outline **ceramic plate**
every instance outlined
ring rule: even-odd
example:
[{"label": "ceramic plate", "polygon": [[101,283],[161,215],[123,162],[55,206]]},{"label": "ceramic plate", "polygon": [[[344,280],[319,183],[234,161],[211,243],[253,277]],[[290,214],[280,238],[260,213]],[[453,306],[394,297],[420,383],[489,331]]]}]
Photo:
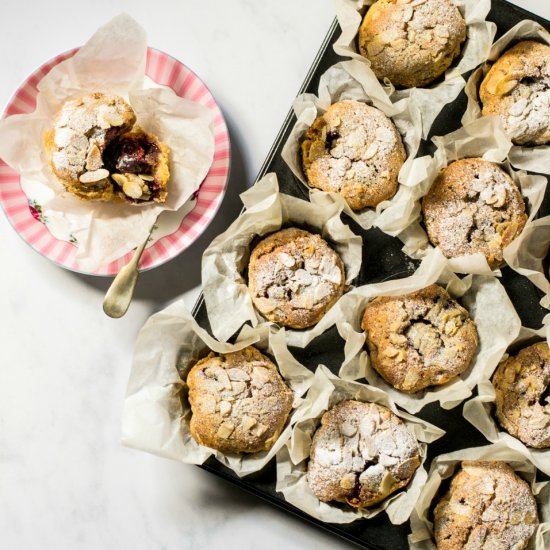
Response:
[{"label": "ceramic plate", "polygon": [[[172,88],[177,95],[205,106],[213,112],[215,147],[213,162],[199,189],[188,202],[176,212],[166,212],[158,220],[150,244],[143,254],[140,264],[141,271],[156,267],[168,261],[189,247],[201,234],[213,219],[222,201],[229,175],[230,161],[230,150],[229,135],[222,113],[205,84],[191,70],[175,59],[164,53],[148,47],[146,74],[154,83]],[[23,239],[38,252],[62,267],[82,273],[109,276],[115,275],[131,258],[133,251],[93,272],[82,269],[76,259],[77,246],[68,235],[63,239],[53,227],[48,228],[48,219],[43,216],[39,202],[28,198],[22,189],[19,174],[0,160],[0,202],[11,224]],[[26,79],[10,100],[4,112],[4,117],[31,112],[35,110],[38,83],[56,65],[75,54],[78,49],[73,49],[44,64]]]}]

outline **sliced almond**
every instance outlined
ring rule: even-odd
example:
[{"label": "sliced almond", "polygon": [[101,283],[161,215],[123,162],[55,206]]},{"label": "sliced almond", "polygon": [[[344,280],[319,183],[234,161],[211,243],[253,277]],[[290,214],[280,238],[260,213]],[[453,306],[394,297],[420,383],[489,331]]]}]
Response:
[{"label": "sliced almond", "polygon": [[242,420],[241,425],[242,430],[246,432],[250,431],[253,427],[257,425],[257,421],[255,418],[245,415]]},{"label": "sliced almond", "polygon": [[369,56],[373,57],[377,55],[382,52],[382,51],[386,45],[386,44],[378,40],[373,40],[367,43],[367,51]]},{"label": "sliced almond", "polygon": [[355,483],[356,477],[353,473],[346,473],[342,478],[339,483],[340,487],[344,489],[345,490],[350,490],[354,488],[355,487]]},{"label": "sliced almond", "polygon": [[232,406],[228,401],[221,401],[219,405],[220,414],[223,416],[227,415],[231,412]]},{"label": "sliced almond", "polygon": [[111,112],[106,112],[103,116],[103,118],[109,125],[114,126],[120,126],[124,123],[124,119],[122,115],[119,113],[115,111],[109,111]]},{"label": "sliced almond", "polygon": [[365,152],[362,157],[363,160],[369,160],[374,157],[377,153],[379,149],[379,146],[377,142],[372,142],[369,146]]},{"label": "sliced almond", "polygon": [[102,157],[101,156],[101,152],[97,145],[94,143],[90,148],[87,155],[86,160],[86,169],[89,171],[94,171],[100,169],[103,165]]},{"label": "sliced almond", "polygon": [[122,186],[123,192],[128,196],[132,198],[137,199],[141,198],[143,194],[143,190],[142,187],[143,183],[141,179],[133,174],[124,174],[126,181]]},{"label": "sliced almond", "polygon": [[267,431],[268,427],[266,425],[259,423],[258,423],[254,430],[254,433],[256,437],[260,437]]},{"label": "sliced almond", "polygon": [[442,25],[439,25],[434,28],[435,35],[441,38],[449,38],[450,34],[448,28]]},{"label": "sliced almond", "polygon": [[150,175],[144,174],[139,174],[139,177],[146,182],[150,182],[154,181],[154,177]]},{"label": "sliced almond", "polygon": [[284,252],[280,252],[279,259],[283,265],[290,268],[294,266],[295,266],[296,263],[294,258],[288,254]]},{"label": "sliced almond", "polygon": [[79,178],[80,183],[94,183],[103,180],[109,176],[109,171],[105,169],[99,169],[97,170],[84,172]]},{"label": "sliced almond", "polygon": [[514,79],[510,80],[507,80],[503,81],[497,85],[496,90],[496,95],[503,95],[507,94],[513,90],[518,84],[518,81]]},{"label": "sliced almond", "polygon": [[217,432],[217,436],[220,438],[225,439],[229,438],[230,436],[233,432],[235,428],[234,424],[230,422],[223,422],[220,426]]}]

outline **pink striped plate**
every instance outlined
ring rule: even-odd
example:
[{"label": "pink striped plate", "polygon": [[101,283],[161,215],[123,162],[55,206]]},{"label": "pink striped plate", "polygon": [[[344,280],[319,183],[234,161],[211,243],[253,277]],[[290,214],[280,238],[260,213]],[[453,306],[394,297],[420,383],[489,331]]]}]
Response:
[{"label": "pink striped plate", "polygon": [[[191,70],[169,55],[148,47],[146,71],[147,76],[157,83],[172,88],[179,96],[199,103],[212,110],[214,117],[215,149],[213,162],[207,175],[193,199],[194,204],[175,231],[161,237],[145,250],[140,263],[141,272],[156,267],[168,261],[189,247],[202,233],[213,219],[222,201],[228,179],[230,166],[230,148],[229,135],[222,113],[207,87]],[[83,270],[76,260],[77,249],[74,244],[55,238],[42,220],[40,208],[29,202],[21,187],[19,174],[0,159],[0,202],[10,222],[21,237],[39,253],[61,266],[77,272],[95,275],[113,276],[132,258],[133,251],[94,272]],[[78,49],[73,49],[44,64],[24,81],[10,100],[4,112],[4,117],[16,114],[33,112],[36,106],[37,86],[40,81],[54,66],[75,54]]]}]

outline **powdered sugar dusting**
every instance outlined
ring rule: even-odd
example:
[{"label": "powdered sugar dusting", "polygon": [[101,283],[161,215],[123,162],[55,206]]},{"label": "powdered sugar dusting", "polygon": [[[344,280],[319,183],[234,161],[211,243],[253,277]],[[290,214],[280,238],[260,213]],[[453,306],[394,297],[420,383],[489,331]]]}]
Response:
[{"label": "powdered sugar dusting", "polygon": [[483,115],[500,115],[505,131],[517,145],[540,145],[550,142],[550,46],[532,41],[524,41],[515,45],[497,60],[482,83],[480,91],[480,98],[483,104]]},{"label": "powdered sugar dusting", "polygon": [[369,8],[359,32],[359,47],[361,54],[369,59],[373,70],[379,79],[389,78],[395,86],[412,87],[423,86],[434,80],[448,68],[460,52],[460,47],[466,36],[466,26],[463,18],[456,6],[449,0],[379,0]]},{"label": "powdered sugar dusting", "polygon": [[385,407],[372,403],[366,403],[350,400],[341,402],[325,413],[322,418],[321,425],[315,433],[310,454],[307,477],[310,488],[321,501],[327,502],[333,500],[344,501],[353,506],[369,506],[384,499],[390,494],[408,483],[420,463],[418,443],[413,435],[397,416]]},{"label": "powdered sugar dusting", "polygon": [[476,462],[464,461],[460,472],[453,478],[449,491],[437,505],[435,509],[435,537],[438,550],[454,550],[459,548],[476,549],[525,549],[535,530],[538,520],[536,502],[528,484],[515,473],[510,466],[502,462]]},{"label": "powdered sugar dusting", "polygon": [[268,237],[257,246],[252,253],[249,268],[249,286],[254,304],[264,316],[284,325],[304,328],[317,322],[342,293],[345,279],[344,267],[339,257],[320,236],[295,228],[290,228],[278,232]]},{"label": "powdered sugar dusting", "polygon": [[451,258],[468,254],[483,253],[491,266],[497,266],[503,262],[503,249],[521,233],[527,220],[523,198],[518,188],[509,176],[496,164],[480,159],[462,159],[451,164],[441,173],[424,199],[422,205],[424,220],[430,240],[433,244],[440,247],[444,255]]},{"label": "powdered sugar dusting", "polygon": [[341,193],[353,209],[359,209],[369,206],[375,206],[383,200],[391,198],[397,189],[397,178],[402,165],[405,160],[405,152],[400,135],[392,121],[378,109],[358,101],[344,100],[331,105],[325,114],[319,117],[309,129],[302,147],[304,167],[309,184],[322,190]]}]

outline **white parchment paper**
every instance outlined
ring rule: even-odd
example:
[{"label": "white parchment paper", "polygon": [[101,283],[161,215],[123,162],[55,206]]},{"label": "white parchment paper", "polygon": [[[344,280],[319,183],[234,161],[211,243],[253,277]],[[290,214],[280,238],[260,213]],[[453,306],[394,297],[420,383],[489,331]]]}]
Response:
[{"label": "white parchment paper", "polygon": [[[518,439],[507,432],[499,423],[494,413],[494,407],[496,399],[494,387],[491,382],[492,376],[497,366],[485,369],[482,380],[478,384],[478,396],[464,404],[463,416],[471,423],[491,442],[496,443],[501,442],[525,456],[540,470],[550,476],[550,449],[537,449],[527,446]],[[544,339],[548,340],[550,333],[550,325],[537,330],[522,327],[520,334],[512,344],[515,354],[522,348]],[[502,361],[509,357],[509,353],[502,356]]]},{"label": "white parchment paper", "polygon": [[336,64],[327,70],[321,77],[317,97],[313,94],[302,94],[295,99],[293,106],[297,120],[283,148],[281,155],[299,181],[308,189],[311,195],[323,192],[308,186],[302,167],[301,143],[305,134],[316,118],[324,113],[334,103],[344,100],[354,100],[364,102],[377,108],[392,120],[402,137],[407,156],[398,176],[399,186],[397,193],[392,199],[383,202],[374,209],[365,209],[360,212],[353,212],[348,206],[345,211],[365,229],[375,225],[394,236],[404,229],[412,220],[420,182],[424,179],[430,157],[415,158],[417,153],[421,138],[421,115],[416,105],[407,97],[393,104],[372,71],[363,63],[356,59]]},{"label": "white parchment paper", "polygon": [[[467,37],[460,56],[445,73],[444,80],[425,88],[415,88],[396,91],[389,80],[383,83],[385,93],[395,101],[409,97],[419,108],[422,114],[422,137],[426,138],[434,121],[444,106],[454,100],[464,87],[465,81],[461,75],[475,68],[486,59],[496,32],[496,24],[485,20],[492,4],[489,0],[453,0],[463,16],[467,25]],[[342,32],[334,47],[335,53],[358,60],[370,68],[370,62],[358,53],[356,46],[356,37],[367,7],[374,4],[374,0],[335,0],[337,15]]]},{"label": "white parchment paper", "polygon": [[[204,179],[212,162],[214,150],[213,124],[210,110],[203,106],[177,96],[174,91],[166,87],[146,88],[144,83],[147,46],[145,30],[128,15],[122,14],[101,27],[75,55],[55,66],[39,83],[36,110],[29,114],[14,115],[0,121],[0,157],[21,175],[22,188],[28,195],[31,188],[43,198],[41,204],[43,216],[54,219],[78,241],[77,261],[82,269],[93,271],[120,257],[144,241],[158,215],[165,210],[177,210],[185,204]],[[52,173],[43,145],[43,135],[51,127],[53,118],[65,101],[96,91],[123,96],[131,105],[137,114],[137,123],[157,136],[170,147],[170,178],[167,201],[163,204],[133,205],[84,201],[67,192]]]},{"label": "white parchment paper", "polygon": [[[543,271],[542,263],[550,244],[550,218],[535,219],[543,200],[547,184],[545,177],[514,170],[506,159],[511,146],[511,141],[504,133],[501,125],[496,117],[482,117],[474,120],[460,129],[447,135],[434,137],[433,141],[437,149],[427,169],[427,177],[421,185],[423,197],[427,193],[442,169],[452,162],[459,159],[477,157],[497,163],[509,174],[520,190],[526,202],[528,220],[522,233],[503,250],[504,260],[512,269],[525,276],[546,294],[550,291],[550,285]],[[413,258],[421,258],[432,248],[427,235],[420,223],[421,217],[419,201],[417,219],[398,235],[404,244],[403,250]],[[487,274],[501,275],[497,268],[492,271],[483,255],[479,253],[449,259],[449,265],[456,273]]]},{"label": "white parchment paper", "polygon": [[[438,249],[432,249],[415,273],[410,277],[357,287],[342,299],[340,307],[344,314],[337,324],[340,335],[346,340],[345,359],[340,374],[341,378],[353,380],[365,377],[370,384],[387,392],[394,402],[409,412],[414,414],[430,403],[438,401],[443,409],[451,409],[471,395],[483,372],[490,366],[494,369],[509,345],[519,333],[521,322],[504,288],[495,277],[481,275],[469,276],[461,280],[449,268],[448,263]],[[366,335],[361,328],[362,317],[369,301],[378,296],[401,295],[416,291],[435,283],[443,287],[468,310],[476,326],[479,339],[479,347],[470,367],[461,375],[443,385],[412,394],[400,392],[384,381],[372,366],[366,346]]]},{"label": "white parchment paper", "polygon": [[[298,420],[293,428],[291,440],[277,453],[277,481],[276,490],[282,493],[287,501],[316,518],[331,523],[349,523],[361,518],[371,518],[385,510],[391,522],[395,524],[404,523],[409,517],[427,476],[423,466],[427,452],[427,444],[443,436],[444,431],[420,419],[399,411],[386,393],[379,389],[355,382],[342,380],[335,376],[325,367],[321,365],[317,369],[313,383],[297,413]],[[378,403],[386,407],[401,418],[419,442],[421,464],[406,488],[389,497],[373,507],[356,510],[348,506],[321,502],[314,496],[306,480],[307,463],[314,433],[324,412],[338,403],[347,399]]]},{"label": "white parchment paper", "polygon": [[[468,80],[465,90],[468,100],[468,105],[462,120],[462,124],[467,124],[481,116],[481,106],[478,93],[481,83],[491,66],[492,62],[496,61],[502,54],[516,43],[522,40],[532,39],[550,45],[550,33],[539,24],[531,20],[523,20],[511,29],[492,45],[488,57],[490,63],[486,63],[473,72]],[[517,168],[538,173],[550,174],[550,145],[536,146],[532,147],[512,145],[509,156],[510,163]],[[501,124],[498,116],[494,116],[499,122]]]},{"label": "white parchment paper", "polygon": [[[263,319],[253,306],[246,282],[243,275],[250,257],[250,245],[255,237],[269,234],[287,226],[296,226],[317,231],[339,254],[345,266],[346,283],[347,287],[360,271],[362,255],[362,238],[353,233],[349,227],[342,222],[340,216],[345,207],[344,199],[335,194],[318,193],[311,196],[311,203],[279,192],[277,177],[271,172],[240,196],[246,209],[226,231],[214,239],[204,253],[202,263],[202,279],[203,293],[213,334],[222,341],[227,341],[247,320],[254,326]],[[286,329],[287,344],[304,348],[311,340],[335,324],[339,314],[338,301],[313,328],[302,330]]]},{"label": "white parchment paper", "polygon": [[501,442],[492,445],[461,450],[438,456],[432,462],[428,478],[419,498],[411,517],[411,528],[412,532],[409,536],[409,543],[411,550],[435,550],[435,545],[433,541],[433,524],[429,518],[430,511],[435,504],[434,499],[443,480],[450,478],[459,469],[461,461],[468,460],[475,460],[504,461],[514,469],[518,475],[528,481],[537,501],[540,523],[529,543],[528,550],[544,550],[550,547],[550,482],[536,482],[536,468],[528,461],[528,457],[517,450],[510,448]]},{"label": "white parchment paper", "polygon": [[[212,455],[240,476],[244,476],[261,469],[274,457],[290,436],[296,408],[301,402],[301,397],[313,382],[313,373],[294,359],[287,349],[284,332],[267,323],[254,327],[245,326],[238,337],[235,345],[218,342],[199,326],[180,300],[150,318],[141,330],[138,336],[124,406],[122,425],[122,440],[125,445],[186,463],[201,464]],[[240,350],[252,344],[259,349],[272,355],[283,377],[294,393],[294,409],[286,426],[270,450],[258,453],[239,455],[225,455],[218,451],[198,444],[192,437],[189,427],[191,411],[187,398],[186,376],[195,363],[210,352],[227,353]]]}]

